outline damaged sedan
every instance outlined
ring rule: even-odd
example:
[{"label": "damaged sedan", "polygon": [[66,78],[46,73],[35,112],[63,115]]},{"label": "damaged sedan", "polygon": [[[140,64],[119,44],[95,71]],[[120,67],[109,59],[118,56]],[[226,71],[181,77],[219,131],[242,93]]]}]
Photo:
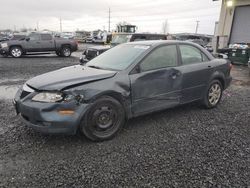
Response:
[{"label": "damaged sedan", "polygon": [[144,41],[123,44],[113,48],[105,52],[87,63],[88,64],[68,67],[44,74],[27,81],[22,88],[19,89],[13,101],[17,112],[25,123],[32,128],[39,132],[46,133],[61,133],[74,134],[79,130],[88,138],[94,141],[101,141],[110,139],[116,135],[123,126],[126,120],[131,118],[195,101],[199,101],[207,108],[213,108],[217,106],[221,99],[223,91],[228,87],[232,79],[230,75],[231,63],[224,59],[215,59],[211,54],[201,47],[193,43],[176,41]]}]

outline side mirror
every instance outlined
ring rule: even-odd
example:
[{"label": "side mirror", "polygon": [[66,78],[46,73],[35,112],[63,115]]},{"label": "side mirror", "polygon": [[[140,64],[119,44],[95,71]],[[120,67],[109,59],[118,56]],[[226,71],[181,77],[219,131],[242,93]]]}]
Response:
[{"label": "side mirror", "polygon": [[24,39],[27,41],[30,41],[30,38],[29,37]]},{"label": "side mirror", "polygon": [[130,74],[137,74],[141,72],[141,70],[140,65],[138,65],[135,67],[134,68],[131,72]]}]

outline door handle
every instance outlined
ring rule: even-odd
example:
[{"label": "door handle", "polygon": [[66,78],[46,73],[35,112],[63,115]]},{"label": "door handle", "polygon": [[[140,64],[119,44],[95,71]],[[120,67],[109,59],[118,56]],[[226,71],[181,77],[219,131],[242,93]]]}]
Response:
[{"label": "door handle", "polygon": [[212,66],[210,65],[208,65],[208,68],[212,68]]}]

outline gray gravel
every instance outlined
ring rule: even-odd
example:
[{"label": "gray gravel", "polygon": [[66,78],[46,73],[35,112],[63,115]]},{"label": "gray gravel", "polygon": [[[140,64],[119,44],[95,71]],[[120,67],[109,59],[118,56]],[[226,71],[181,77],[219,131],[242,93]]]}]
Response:
[{"label": "gray gravel", "polygon": [[[248,84],[240,84],[237,80],[224,94],[222,102],[215,110],[205,110],[194,104],[190,104],[130,120],[121,132],[112,140],[101,143],[92,143],[80,134],[73,136],[47,136],[39,134],[26,127],[15,114],[10,100],[0,99],[0,187],[135,187],[245,187],[250,186],[250,89]],[[66,58],[60,58],[49,56],[43,57],[31,57],[20,59],[0,58],[0,72],[2,85],[15,85],[24,83],[26,79],[45,72],[78,63],[78,57]]]}]

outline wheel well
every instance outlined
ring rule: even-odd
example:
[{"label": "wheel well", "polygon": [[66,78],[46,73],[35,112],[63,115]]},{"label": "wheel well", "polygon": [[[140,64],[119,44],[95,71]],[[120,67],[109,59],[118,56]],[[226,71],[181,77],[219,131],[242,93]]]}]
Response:
[{"label": "wheel well", "polygon": [[11,49],[14,47],[18,47],[22,49],[23,50],[22,46],[18,45],[13,45],[8,48]]},{"label": "wheel well", "polygon": [[216,80],[220,81],[220,83],[222,84],[223,90],[225,87],[225,82],[223,78],[219,77],[215,77],[214,80]]},{"label": "wheel well", "polygon": [[71,50],[71,45],[67,44],[63,44],[61,47],[61,49],[65,47],[69,47]]}]

